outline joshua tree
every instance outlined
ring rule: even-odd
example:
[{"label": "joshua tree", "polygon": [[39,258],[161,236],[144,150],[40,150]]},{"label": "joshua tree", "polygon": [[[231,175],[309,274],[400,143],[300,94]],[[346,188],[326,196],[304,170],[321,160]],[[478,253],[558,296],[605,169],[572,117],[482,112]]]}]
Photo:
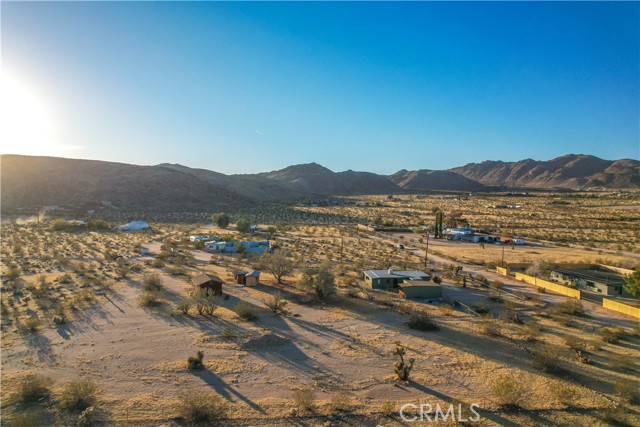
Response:
[{"label": "joshua tree", "polygon": [[406,352],[405,348],[399,343],[401,342],[396,342],[396,349],[393,354],[398,356],[400,359],[400,361],[394,364],[394,371],[398,377],[402,381],[408,381],[410,372],[413,367],[415,359],[412,358],[408,360],[408,364],[405,363],[404,356]]}]

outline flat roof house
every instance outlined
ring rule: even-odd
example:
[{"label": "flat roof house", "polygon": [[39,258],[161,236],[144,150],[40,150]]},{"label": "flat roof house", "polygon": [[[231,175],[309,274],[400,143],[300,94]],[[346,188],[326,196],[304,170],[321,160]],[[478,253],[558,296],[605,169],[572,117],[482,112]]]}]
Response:
[{"label": "flat roof house", "polygon": [[363,278],[367,286],[372,289],[382,289],[397,288],[398,285],[408,280],[422,280],[427,281],[431,279],[431,276],[427,273],[419,271],[396,271],[392,269],[386,270],[367,270],[363,272]]},{"label": "flat roof house", "polygon": [[442,294],[442,286],[431,281],[419,280],[409,280],[399,285],[399,295],[404,298],[409,299],[425,299],[436,300],[441,298]]},{"label": "flat roof house", "polygon": [[626,292],[623,287],[625,282],[622,276],[618,273],[610,271],[588,270],[573,270],[557,268],[551,271],[550,276],[552,280],[561,284],[579,288],[609,296],[619,296],[630,297],[631,295]]}]

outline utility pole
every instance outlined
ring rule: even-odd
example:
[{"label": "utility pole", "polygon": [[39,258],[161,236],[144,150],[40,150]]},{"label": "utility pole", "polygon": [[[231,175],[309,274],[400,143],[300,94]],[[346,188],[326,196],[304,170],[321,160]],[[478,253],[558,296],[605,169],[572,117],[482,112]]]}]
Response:
[{"label": "utility pole", "polygon": [[425,234],[426,234],[426,246],[425,251],[424,266],[427,267],[428,256],[429,240],[429,231],[427,227]]}]

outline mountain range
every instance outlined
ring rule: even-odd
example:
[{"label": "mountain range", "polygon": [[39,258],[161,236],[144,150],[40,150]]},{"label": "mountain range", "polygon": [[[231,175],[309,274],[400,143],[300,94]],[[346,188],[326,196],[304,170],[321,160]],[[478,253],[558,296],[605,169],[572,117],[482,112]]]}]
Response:
[{"label": "mountain range", "polygon": [[237,208],[257,202],[291,201],[319,197],[435,191],[484,191],[533,189],[640,188],[640,161],[628,159],[610,161],[587,155],[570,154],[547,161],[524,160],[516,162],[489,161],[473,163],[447,170],[401,170],[389,176],[366,172],[347,171],[335,172],[315,163],[290,166],[280,170],[265,173],[228,175],[208,170],[191,168],[177,164],[162,164],[151,166],[143,166],[103,161],[15,155],[1,155],[1,201],[3,209],[34,208],[51,205],[85,207],[106,205],[130,209],[188,211]]}]

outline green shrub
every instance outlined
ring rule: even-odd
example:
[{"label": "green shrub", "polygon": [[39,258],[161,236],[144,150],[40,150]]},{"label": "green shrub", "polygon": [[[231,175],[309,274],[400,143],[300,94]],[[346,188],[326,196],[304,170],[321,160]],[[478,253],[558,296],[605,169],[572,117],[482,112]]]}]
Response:
[{"label": "green shrub", "polygon": [[186,315],[189,311],[191,307],[191,303],[189,300],[185,300],[178,304],[178,308],[182,313]]},{"label": "green shrub", "polygon": [[50,391],[51,379],[35,374],[28,374],[19,383],[16,394],[18,400],[25,403],[38,401],[47,397],[50,395]]},{"label": "green shrub", "polygon": [[504,374],[495,378],[492,383],[491,388],[493,396],[500,406],[505,409],[510,410],[521,408],[528,398],[526,386],[513,376],[509,374]]},{"label": "green shrub", "polygon": [[204,369],[203,358],[203,353],[202,351],[198,351],[196,357],[189,357],[187,360],[188,369],[191,370],[200,370]]},{"label": "green shrub", "polygon": [[61,409],[73,411],[83,411],[88,408],[95,405],[99,389],[95,382],[88,378],[84,378],[69,382],[64,386],[57,399]]},{"label": "green shrub", "polygon": [[257,317],[255,310],[251,305],[245,302],[239,302],[234,308],[234,310],[238,316],[244,320],[248,321],[252,321],[258,318]]},{"label": "green shrub", "polygon": [[274,295],[265,302],[265,304],[272,312],[277,313],[283,312],[288,302],[281,297],[283,296],[279,293],[277,293]]},{"label": "green shrub", "polygon": [[411,317],[408,323],[409,328],[416,330],[423,331],[434,331],[439,329],[438,327],[428,315],[425,311],[416,310],[412,312]]},{"label": "green shrub", "polygon": [[216,394],[204,392],[199,392],[193,391],[184,393],[179,395],[175,408],[179,416],[189,422],[194,423],[205,423],[212,424],[225,417],[228,409],[226,403],[222,397]]}]

